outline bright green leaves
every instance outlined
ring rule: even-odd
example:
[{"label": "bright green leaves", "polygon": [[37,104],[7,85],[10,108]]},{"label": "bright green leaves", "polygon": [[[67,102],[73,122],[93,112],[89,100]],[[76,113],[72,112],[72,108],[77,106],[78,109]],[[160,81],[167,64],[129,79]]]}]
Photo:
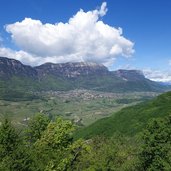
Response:
[{"label": "bright green leaves", "polygon": [[73,138],[72,136],[74,129],[74,128],[73,124],[69,121],[63,120],[59,118],[54,122],[50,122],[40,139],[38,139],[34,146],[35,146],[35,148],[36,154],[42,168],[49,171],[54,170],[60,170],[58,171],[68,170],[73,167],[78,158],[81,156],[83,151],[87,150],[87,146],[84,142],[80,140],[73,142]]},{"label": "bright green leaves", "polygon": [[144,170],[171,170],[171,152],[170,154],[171,148],[171,117],[168,117],[164,119],[156,119],[151,121],[148,125],[146,129],[143,134],[143,137],[144,143],[142,147],[142,150],[140,154],[140,159],[142,163],[142,168],[143,166]]},{"label": "bright green leaves", "polygon": [[74,130],[74,128],[71,122],[69,121],[65,121],[60,118],[59,118],[54,122],[50,122],[45,131],[41,137],[36,143],[35,145],[38,147],[44,147],[42,146],[53,149],[55,150],[56,149],[68,148],[67,147],[72,141],[72,133]]},{"label": "bright green leaves", "polygon": [[171,171],[171,116],[164,119],[156,119],[150,122],[144,132],[141,140],[135,138],[129,138],[118,135],[110,138],[102,137],[95,137],[86,141],[84,140],[80,140],[74,141],[73,138],[74,126],[70,121],[59,118],[50,122],[46,115],[38,114],[29,122],[25,137],[23,134],[19,135],[8,120],[5,120],[0,126],[0,170],[5,171],[47,171],[100,171],[113,170],[132,171],[136,170],[149,171],[156,171],[161,170]]},{"label": "bright green leaves", "polygon": [[26,131],[26,137],[27,141],[31,143],[35,143],[39,138],[40,140],[40,138],[42,134],[46,129],[50,121],[48,117],[46,115],[42,114],[36,114],[28,123],[28,129]]}]

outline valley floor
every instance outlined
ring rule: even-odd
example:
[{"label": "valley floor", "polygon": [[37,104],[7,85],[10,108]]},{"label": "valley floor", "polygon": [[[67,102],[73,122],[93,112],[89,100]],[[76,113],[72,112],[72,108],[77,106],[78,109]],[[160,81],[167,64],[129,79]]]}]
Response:
[{"label": "valley floor", "polygon": [[110,93],[102,92],[87,90],[82,90],[78,90],[66,91],[55,91],[39,92],[35,93],[41,98],[37,99],[33,99],[32,101],[22,101],[24,100],[10,101],[0,100],[0,117],[3,118],[7,115],[15,124],[20,125],[24,125],[31,116],[37,113],[43,113],[48,115],[52,119],[58,116],[72,120],[77,124],[86,126],[92,123],[101,118],[107,117],[124,107],[136,104],[143,101],[150,99],[158,95],[158,93],[152,92],[144,92],[122,93]]}]

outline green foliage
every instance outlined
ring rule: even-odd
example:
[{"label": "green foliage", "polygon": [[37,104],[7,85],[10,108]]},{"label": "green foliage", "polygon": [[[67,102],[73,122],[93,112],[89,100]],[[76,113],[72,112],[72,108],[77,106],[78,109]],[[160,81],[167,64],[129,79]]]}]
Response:
[{"label": "green foliage", "polygon": [[32,152],[30,148],[28,148],[22,144],[19,144],[18,146],[10,155],[6,156],[1,160],[0,165],[0,170],[3,171],[36,171],[36,166],[35,168],[36,163],[37,162],[33,160],[31,152]]},{"label": "green foliage", "polygon": [[155,119],[150,122],[149,123],[143,133],[142,138],[144,141],[144,145],[143,143],[142,149],[140,153],[140,159],[142,168],[144,168],[144,170],[156,171],[157,170],[164,170],[168,171],[171,170],[171,152],[170,154],[171,148],[171,116],[168,117],[164,119]]},{"label": "green foliage", "polygon": [[37,160],[39,164],[40,170],[44,170],[44,169],[49,171],[52,170],[61,170],[59,171],[67,170],[73,167],[73,166],[77,159],[81,154],[83,150],[86,150],[86,146],[83,141],[79,140],[75,142],[73,142],[72,134],[74,130],[74,127],[70,121],[65,121],[60,118],[59,118],[54,122],[50,122],[47,128],[39,140],[38,139],[34,146],[35,150],[35,157]]},{"label": "green foliage", "polygon": [[[82,140],[78,140],[69,145],[67,149],[63,150],[62,154],[63,154],[61,158],[59,158],[59,153],[55,156],[56,158],[50,161],[46,167],[46,170],[49,171],[57,170],[62,171],[66,171],[81,170],[77,168],[79,168],[80,160],[84,155],[85,154],[90,150],[90,146],[87,144]],[[58,155],[58,159],[57,157]]]},{"label": "green foliage", "polygon": [[0,90],[0,100],[13,101],[17,102],[18,101],[29,101],[41,98],[37,96],[30,92],[26,92],[22,91],[10,90],[10,89],[8,90]]},{"label": "green foliage", "polygon": [[115,113],[111,116],[107,118],[101,119],[97,121],[89,126],[84,128],[77,131],[75,135],[75,138],[90,138],[94,136],[99,135],[111,136],[117,132],[119,132],[122,134],[129,136],[134,136],[138,133],[141,132],[151,118],[158,118],[162,117],[167,116],[171,113],[171,92],[166,93],[159,96],[153,100],[133,106],[125,108],[116,113]]},{"label": "green foliage", "polygon": [[28,171],[57,170],[61,171],[68,170],[74,170],[77,161],[82,155],[82,153],[88,149],[88,145],[84,141],[80,140],[73,142],[72,136],[74,129],[74,127],[70,121],[66,121],[59,118],[54,122],[49,122],[48,118],[38,113],[32,120],[29,124],[31,136],[32,143],[30,143],[30,139],[23,139],[23,136],[19,137],[19,135],[8,120],[5,120],[2,124],[0,128],[0,170],[5,171]]},{"label": "green foliage", "polygon": [[[171,171],[171,116],[168,115],[171,113],[171,108],[170,104],[171,100],[171,92],[168,92],[151,101],[121,110],[120,112],[116,113],[111,117],[101,120],[89,127],[89,129],[85,128],[86,132],[83,134],[77,134],[77,138],[80,136],[90,139],[84,140],[79,139],[74,141],[73,136],[76,127],[70,121],[59,118],[54,121],[50,121],[47,115],[37,114],[28,121],[27,130],[24,134],[20,134],[15,130],[10,121],[5,119],[0,126],[0,171],[72,171],[130,171],[134,171],[138,170],[143,171],[156,171],[161,170]],[[144,127],[145,129],[140,137],[135,135],[140,134]],[[100,135],[98,138],[93,135]],[[150,118],[156,118],[152,120],[152,122]],[[116,135],[117,131],[120,134]]]},{"label": "green foliage", "polygon": [[25,170],[30,171],[34,170],[33,159],[32,161],[31,156],[28,151],[30,150],[25,146],[24,146],[23,142],[16,131],[11,124],[12,123],[8,120],[6,118],[0,127],[0,170],[5,171],[21,171]]},{"label": "green foliage", "polygon": [[47,147],[53,149],[57,149],[66,148],[72,141],[72,135],[71,137],[73,130],[74,132],[74,128],[71,122],[69,121],[65,121],[60,118],[59,118],[54,122],[50,122],[46,130],[43,134],[41,138],[41,139],[38,140],[35,145],[42,148]]},{"label": "green foliage", "polygon": [[32,118],[30,118],[32,119],[28,121],[28,127],[26,131],[26,137],[27,141],[31,143],[35,143],[39,138],[40,140],[40,138],[42,134],[46,129],[50,121],[48,117],[46,115],[39,113],[37,114]]},{"label": "green foliage", "polygon": [[89,151],[87,151],[82,155],[77,163],[77,166],[75,170],[97,171],[115,170],[119,170],[126,171],[136,170],[137,166],[137,161],[138,159],[136,155],[136,148],[131,144],[131,140],[117,135],[109,139],[108,139],[104,137],[95,137],[92,139],[87,141],[90,147]]},{"label": "green foliage", "polygon": [[143,171],[155,171],[162,170],[171,171],[171,165],[171,116],[161,119],[155,119],[150,121],[139,140],[134,137],[127,137],[120,134],[113,134],[113,136],[109,138],[103,137],[101,136],[92,138],[88,140],[81,140],[73,141],[74,125],[69,121],[59,118],[53,122],[49,122],[48,118],[42,114],[38,114],[29,122],[29,127],[31,138],[31,144],[30,142],[30,138],[26,139],[18,133],[7,119],[0,125],[0,171],[67,171],[134,171],[138,170]]},{"label": "green foliage", "polygon": [[0,149],[1,153],[0,154],[1,158],[2,158],[7,155],[9,155],[14,151],[18,144],[19,139],[18,135],[16,131],[11,124],[11,122],[7,119],[5,119],[3,123],[0,126]]}]

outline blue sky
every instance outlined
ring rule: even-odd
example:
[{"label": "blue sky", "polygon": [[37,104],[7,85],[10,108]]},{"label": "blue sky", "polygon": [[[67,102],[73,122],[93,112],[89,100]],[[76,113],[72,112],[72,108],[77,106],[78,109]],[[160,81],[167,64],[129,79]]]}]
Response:
[{"label": "blue sky", "polygon": [[[46,62],[58,62],[73,61],[79,60],[80,58],[74,56],[77,52],[77,55],[81,54],[83,56],[83,60],[97,62],[105,63],[110,66],[111,69],[126,68],[134,68],[143,70],[149,78],[159,81],[171,81],[171,66],[169,63],[171,59],[171,1],[169,0],[106,0],[106,9],[105,14],[100,14],[100,7],[104,1],[98,0],[52,0],[0,0],[0,41],[1,39],[0,55],[5,55],[9,57],[18,59],[27,64],[37,64],[33,58],[42,59]],[[21,24],[28,24],[30,22],[39,20],[43,26],[47,23],[54,25],[59,22],[68,23],[68,20],[78,13],[81,7],[86,14],[86,12],[95,10],[99,12],[97,22],[101,21],[112,28],[115,28],[117,33],[119,27],[123,29],[123,34],[119,35],[116,33],[118,37],[123,36],[125,40],[124,44],[114,40],[115,43],[109,45],[107,41],[113,41],[110,39],[105,39],[100,45],[110,49],[110,52],[107,52],[102,55],[97,54],[97,52],[92,51],[92,46],[88,47],[83,54],[83,47],[74,47],[74,51],[70,46],[73,40],[67,39],[66,43],[60,41],[64,39],[58,39],[59,43],[57,47],[62,46],[58,49],[61,53],[56,52],[52,47],[48,48],[55,52],[54,53],[42,51],[40,49],[45,49],[43,45],[41,46],[39,41],[36,46],[36,38],[42,36],[35,33],[34,28],[32,29],[35,34],[31,33],[35,39],[25,39],[24,30],[20,34],[18,30],[21,30]],[[122,54],[117,47],[108,59],[108,55],[111,51],[113,44],[122,49]],[[26,42],[33,41],[34,43],[34,47],[27,43]],[[88,41],[84,41],[83,37],[84,46],[87,46]],[[23,22],[25,18],[30,18],[27,22]],[[71,34],[67,31],[60,34]],[[47,42],[51,40],[51,37],[47,37]],[[94,55],[94,58],[84,56]],[[91,54],[87,53],[88,49],[90,49]],[[71,33],[74,35],[78,30]],[[134,54],[130,49],[135,50]],[[17,26],[16,21],[17,22],[21,23]],[[96,37],[98,43],[99,37]],[[74,20],[78,22],[82,20]],[[64,29],[68,29],[67,25]],[[130,51],[126,51],[128,47]],[[80,53],[78,49],[82,49]],[[46,58],[42,55],[46,54]],[[55,60],[51,58],[55,56]],[[88,44],[91,44],[90,39]],[[79,40],[75,43],[78,44]],[[10,24],[10,27],[6,27]],[[77,33],[81,35],[83,33]],[[130,42],[126,42],[128,39]],[[21,57],[22,54],[25,57]],[[88,38],[89,31],[87,35]],[[84,13],[79,14],[83,15]]]}]

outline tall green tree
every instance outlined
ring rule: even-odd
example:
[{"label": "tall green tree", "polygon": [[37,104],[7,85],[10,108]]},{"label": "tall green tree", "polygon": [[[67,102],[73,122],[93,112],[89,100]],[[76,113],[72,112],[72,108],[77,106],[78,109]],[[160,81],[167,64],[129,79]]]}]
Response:
[{"label": "tall green tree", "polygon": [[0,127],[0,154],[1,158],[7,155],[9,155],[15,150],[17,146],[19,141],[19,137],[16,131],[9,120],[7,119],[5,119],[2,123]]},{"label": "tall green tree", "polygon": [[95,137],[87,142],[90,146],[90,150],[85,152],[84,154],[80,156],[79,161],[77,161],[77,169],[74,169],[79,171],[81,170],[94,171],[116,171],[114,170],[123,171],[135,171],[137,167],[137,160],[138,160],[135,154],[136,152],[136,147],[133,147],[130,140],[128,138],[120,136],[121,135],[115,135],[115,136],[111,138],[103,137]]},{"label": "tall green tree", "polygon": [[68,170],[75,167],[74,166],[74,165],[82,153],[82,151],[87,149],[86,145],[83,141],[79,140],[74,142],[73,139],[73,135],[74,127],[71,121],[63,120],[59,118],[54,122],[50,122],[47,128],[42,135],[41,138],[36,141],[35,146],[35,153],[39,162],[40,170],[49,170],[47,171],[54,170],[58,170],[63,171]]},{"label": "tall green tree", "polygon": [[10,121],[7,119],[5,119],[1,125],[0,128],[0,170],[5,171],[26,171],[24,170],[31,171],[35,171],[34,162],[31,156],[30,149],[26,148],[28,147],[24,145],[23,141],[16,130],[15,129],[12,125]]},{"label": "tall green tree", "polygon": [[159,171],[163,170],[170,171],[171,169],[171,116],[168,117],[163,119],[155,119],[150,122],[149,123],[147,127],[143,133],[143,136],[142,136],[144,143],[142,147],[142,149],[140,153],[141,168],[144,170],[156,171],[161,170]]},{"label": "tall green tree", "polygon": [[46,129],[50,121],[48,117],[49,116],[47,116],[43,114],[39,113],[37,114],[32,118],[30,119],[28,123],[28,127],[26,131],[26,140],[31,143],[35,143],[39,138],[40,140],[40,138],[42,134]]}]

